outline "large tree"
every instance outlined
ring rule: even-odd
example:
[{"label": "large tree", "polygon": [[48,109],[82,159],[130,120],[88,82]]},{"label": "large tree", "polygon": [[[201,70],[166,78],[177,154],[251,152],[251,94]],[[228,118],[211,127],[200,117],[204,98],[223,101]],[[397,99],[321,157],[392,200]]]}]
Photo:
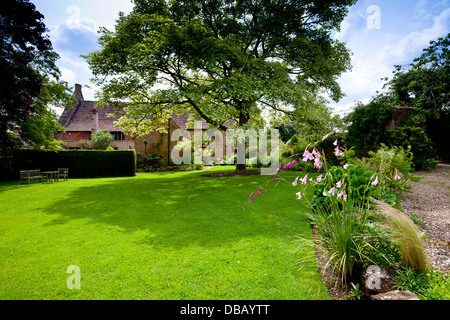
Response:
[{"label": "large tree", "polygon": [[350,53],[343,43],[332,39],[331,31],[338,30],[342,21],[355,0],[200,0],[134,0],[135,7],[129,15],[120,14],[114,32],[103,28],[99,39],[100,49],[86,56],[94,76],[94,82],[101,87],[99,100],[108,103],[129,102],[126,108],[127,116],[120,119],[118,124],[134,135],[144,134],[164,123],[173,112],[191,111],[216,128],[225,129],[224,123],[232,119],[240,127],[245,128],[265,109],[276,112],[308,115],[310,96],[325,93],[337,102],[343,95],[336,80],[340,74],[350,68]]},{"label": "large tree", "polygon": [[66,83],[59,81],[60,73],[54,62],[59,57],[53,50],[43,22],[43,15],[37,11],[34,5],[26,0],[2,0],[0,11],[0,139],[0,154],[4,154],[9,150],[23,146],[24,143],[30,146],[51,148],[55,146],[54,131],[59,128],[56,115],[49,106],[66,106],[71,96]]}]

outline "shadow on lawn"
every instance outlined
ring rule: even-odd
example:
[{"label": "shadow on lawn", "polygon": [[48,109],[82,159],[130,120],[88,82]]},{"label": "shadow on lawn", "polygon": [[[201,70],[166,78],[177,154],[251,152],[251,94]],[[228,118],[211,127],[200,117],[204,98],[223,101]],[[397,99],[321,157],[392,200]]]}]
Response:
[{"label": "shadow on lawn", "polygon": [[[283,206],[269,199],[280,195],[284,188],[272,188],[275,192],[267,194],[266,199],[252,205],[258,208],[251,213],[243,213],[244,202],[249,199],[248,194],[268,180],[267,176],[234,177],[226,178],[201,178],[197,172],[184,175],[158,174],[119,179],[93,186],[80,187],[72,191],[63,199],[57,201],[42,209],[47,213],[59,216],[45,226],[52,226],[66,223],[72,219],[86,219],[90,222],[118,226],[123,232],[148,231],[148,237],[143,243],[161,248],[168,246],[183,246],[195,244],[203,246],[221,246],[248,237],[260,235],[266,237],[278,237],[283,234],[292,235],[299,231],[292,228],[303,219],[298,213],[299,207],[293,205],[292,201],[285,202],[284,206],[292,206],[292,213],[284,214]],[[285,223],[292,227],[291,232],[286,233]]]}]

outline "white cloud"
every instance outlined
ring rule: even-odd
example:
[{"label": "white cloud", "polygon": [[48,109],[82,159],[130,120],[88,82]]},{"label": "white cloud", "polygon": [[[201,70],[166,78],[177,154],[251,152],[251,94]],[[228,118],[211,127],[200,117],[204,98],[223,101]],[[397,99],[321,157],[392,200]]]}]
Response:
[{"label": "white cloud", "polygon": [[76,76],[75,72],[69,69],[64,67],[60,67],[61,75],[61,79],[69,84],[73,84],[75,82]]},{"label": "white cloud", "polygon": [[380,59],[383,61],[393,64],[402,64],[411,62],[413,58],[419,56],[424,48],[428,47],[430,41],[446,35],[450,29],[450,8],[446,9],[447,10],[442,11],[440,15],[433,18],[433,24],[431,28],[427,28],[420,31],[415,31],[408,34],[395,44],[391,45],[387,45],[381,50]]}]

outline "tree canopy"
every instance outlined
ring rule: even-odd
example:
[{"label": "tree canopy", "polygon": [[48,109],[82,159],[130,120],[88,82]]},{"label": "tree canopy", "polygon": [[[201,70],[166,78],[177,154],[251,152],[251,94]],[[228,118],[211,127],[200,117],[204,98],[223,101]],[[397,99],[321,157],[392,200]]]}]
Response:
[{"label": "tree canopy", "polygon": [[321,93],[327,93],[336,102],[344,95],[337,82],[338,75],[350,68],[350,53],[343,43],[331,38],[331,31],[338,30],[342,21],[355,0],[199,0],[134,0],[135,8],[127,15],[120,13],[114,31],[101,28],[100,49],[86,56],[94,76],[93,81],[102,88],[98,98],[105,103],[127,102],[126,110],[127,116],[120,119],[117,124],[133,135],[145,134],[167,120],[173,112],[192,112],[216,128],[225,129],[226,121],[233,120],[237,126],[244,127],[261,118],[261,111],[308,117],[311,98]]},{"label": "tree canopy", "polygon": [[55,64],[58,56],[53,50],[43,22],[43,15],[37,11],[34,5],[27,0],[3,0],[0,12],[0,72],[1,76],[0,81],[0,149],[2,153],[25,144],[50,148],[55,147],[54,131],[61,128],[57,123],[56,114],[50,109],[48,105],[65,106],[70,102],[71,96],[65,83],[59,80],[60,73]]}]

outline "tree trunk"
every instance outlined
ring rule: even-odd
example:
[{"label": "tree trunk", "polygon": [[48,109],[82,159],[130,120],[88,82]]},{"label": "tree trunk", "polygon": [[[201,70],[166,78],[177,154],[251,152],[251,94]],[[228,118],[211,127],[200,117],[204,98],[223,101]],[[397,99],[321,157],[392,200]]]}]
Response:
[{"label": "tree trunk", "polygon": [[245,171],[246,169],[246,165],[245,163],[243,164],[236,164],[236,171]]}]

